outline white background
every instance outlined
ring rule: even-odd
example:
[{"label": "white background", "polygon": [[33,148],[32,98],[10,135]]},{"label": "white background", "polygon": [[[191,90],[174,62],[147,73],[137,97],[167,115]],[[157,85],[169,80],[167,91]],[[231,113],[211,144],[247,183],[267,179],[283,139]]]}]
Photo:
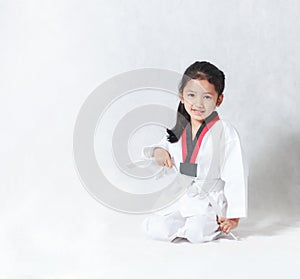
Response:
[{"label": "white background", "polygon": [[[0,125],[1,129],[0,146],[1,155],[0,160],[1,183],[0,194],[0,278],[203,278],[271,276],[275,278],[297,274],[296,259],[300,255],[299,237],[300,125],[297,107],[300,103],[299,63],[300,59],[300,2],[296,0],[216,1],[157,1],[8,1],[0,1]],[[145,239],[140,230],[140,223],[145,216],[124,215],[110,210],[94,200],[81,185],[75,170],[72,154],[72,134],[77,114],[83,102],[98,85],[117,74],[138,68],[151,67],[183,72],[195,60],[210,61],[226,73],[225,99],[221,109],[221,115],[232,122],[239,132],[247,155],[250,169],[249,190],[249,218],[241,223],[239,233],[245,239],[241,243],[225,240],[215,243],[192,245],[188,243],[169,244]]]}]

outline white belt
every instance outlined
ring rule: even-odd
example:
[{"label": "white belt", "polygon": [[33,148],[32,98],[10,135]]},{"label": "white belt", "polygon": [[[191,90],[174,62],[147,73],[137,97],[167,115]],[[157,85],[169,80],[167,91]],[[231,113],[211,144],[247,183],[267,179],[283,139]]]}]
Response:
[{"label": "white belt", "polygon": [[197,195],[199,195],[199,198],[206,198],[210,193],[214,192],[218,192],[224,189],[224,181],[220,179],[204,180],[202,180],[194,179],[189,186],[188,185],[187,192],[188,196],[193,197]]}]

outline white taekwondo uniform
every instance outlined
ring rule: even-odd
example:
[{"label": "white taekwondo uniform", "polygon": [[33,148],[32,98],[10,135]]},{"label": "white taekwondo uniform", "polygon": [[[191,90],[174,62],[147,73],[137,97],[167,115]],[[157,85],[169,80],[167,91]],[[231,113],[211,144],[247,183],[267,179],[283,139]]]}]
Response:
[{"label": "white taekwondo uniform", "polygon": [[[196,174],[191,185],[187,185],[187,191],[178,201],[163,210],[151,215],[144,220],[143,225],[143,229],[148,237],[159,240],[171,241],[178,237],[185,238],[191,242],[201,242],[210,241],[217,238],[221,233],[218,229],[219,226],[216,220],[216,215],[228,218],[239,218],[246,217],[247,213],[247,185],[248,171],[242,149],[239,136],[236,130],[229,122],[219,119],[217,113],[213,112],[217,115],[217,119],[202,137],[199,150],[194,157],[194,171],[196,165]],[[168,135],[167,131],[159,143],[143,147],[142,156],[145,158],[152,158],[154,147],[161,147],[168,151],[171,157],[173,162],[178,170],[185,169],[181,165],[183,159],[186,155],[183,150],[187,140],[188,135],[191,143],[191,129],[186,129],[185,136],[181,136],[178,142],[170,143],[167,139]],[[201,133],[194,140],[194,144],[201,137]]]}]

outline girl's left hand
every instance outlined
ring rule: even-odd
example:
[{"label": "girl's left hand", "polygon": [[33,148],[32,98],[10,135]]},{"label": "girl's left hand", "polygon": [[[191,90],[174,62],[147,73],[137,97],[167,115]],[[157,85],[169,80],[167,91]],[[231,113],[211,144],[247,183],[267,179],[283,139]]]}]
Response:
[{"label": "girl's left hand", "polygon": [[237,227],[239,222],[239,218],[234,218],[228,219],[224,217],[217,217],[217,221],[219,225],[219,229],[227,234],[233,229]]}]

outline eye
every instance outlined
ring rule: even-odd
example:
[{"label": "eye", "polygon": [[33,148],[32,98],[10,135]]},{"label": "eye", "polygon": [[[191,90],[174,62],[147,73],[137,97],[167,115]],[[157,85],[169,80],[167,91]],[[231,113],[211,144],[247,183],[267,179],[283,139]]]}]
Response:
[{"label": "eye", "polygon": [[194,97],[196,95],[192,93],[188,93],[189,98],[190,97]]},{"label": "eye", "polygon": [[207,95],[203,97],[205,98],[203,99],[211,99],[211,96]]}]

